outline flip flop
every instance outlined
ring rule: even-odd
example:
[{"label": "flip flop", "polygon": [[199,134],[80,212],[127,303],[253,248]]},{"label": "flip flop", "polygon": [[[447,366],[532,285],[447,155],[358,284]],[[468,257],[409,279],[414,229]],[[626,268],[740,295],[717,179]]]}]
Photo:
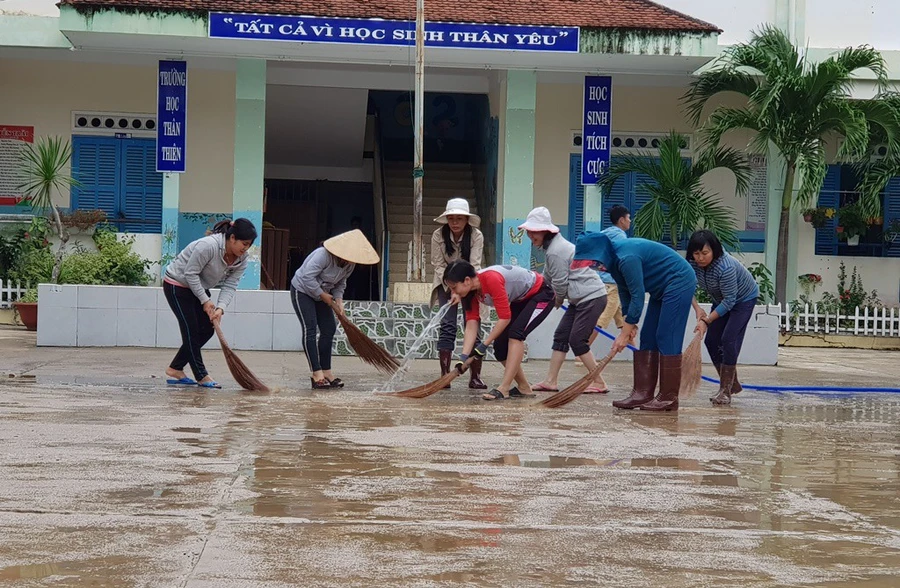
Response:
[{"label": "flip flop", "polygon": [[605,394],[609,393],[609,388],[603,389],[596,386],[588,386],[582,394]]},{"label": "flip flop", "polygon": [[542,383],[532,387],[532,390],[536,392],[559,392],[559,388],[553,388],[545,386]]},{"label": "flip flop", "polygon": [[212,382],[199,382],[196,384],[200,387],[207,388],[221,389],[222,387],[221,385],[214,381],[210,381]]},{"label": "flip flop", "polygon": [[325,379],[329,384],[331,388],[341,388],[345,387],[343,382],[340,378],[336,378],[332,380],[328,380],[326,377]]},{"label": "flip flop", "polygon": [[167,379],[167,384],[173,386],[193,386],[198,384],[196,381],[188,377],[178,379],[172,378]]}]

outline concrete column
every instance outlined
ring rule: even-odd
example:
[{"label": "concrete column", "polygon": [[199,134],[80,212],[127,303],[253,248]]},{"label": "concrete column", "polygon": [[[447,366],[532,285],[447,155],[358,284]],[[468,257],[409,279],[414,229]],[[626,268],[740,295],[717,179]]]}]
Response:
[{"label": "concrete column", "polygon": [[535,108],[536,102],[537,74],[533,71],[508,71],[505,106],[505,123],[502,136],[504,157],[502,190],[500,198],[503,204],[497,208],[502,212],[502,223],[498,223],[500,230],[498,254],[498,263],[530,267],[531,244],[526,235],[517,229],[533,207],[534,177]]},{"label": "concrete column", "polygon": [[584,188],[584,226],[585,232],[598,232],[601,230],[602,214],[602,197],[600,188],[596,184],[592,185],[586,185]]},{"label": "concrete column", "polygon": [[163,179],[162,237],[160,269],[160,278],[164,275],[166,267],[178,254],[178,229],[180,205],[180,173],[165,173]]},{"label": "concrete column", "polygon": [[266,61],[258,59],[238,59],[236,71],[236,109],[235,132],[233,209],[234,218],[245,217],[253,222],[260,236],[250,251],[250,263],[239,285],[239,289],[260,289],[260,249],[262,232],[265,135]]}]

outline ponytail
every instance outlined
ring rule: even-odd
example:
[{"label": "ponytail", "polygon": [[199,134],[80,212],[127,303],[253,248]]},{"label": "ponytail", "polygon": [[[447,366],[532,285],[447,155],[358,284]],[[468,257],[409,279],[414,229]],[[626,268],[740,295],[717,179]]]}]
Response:
[{"label": "ponytail", "polygon": [[212,231],[213,234],[224,234],[226,241],[233,235],[237,241],[255,241],[258,235],[255,227],[249,219],[243,218],[239,218],[232,221],[226,219],[215,224]]}]

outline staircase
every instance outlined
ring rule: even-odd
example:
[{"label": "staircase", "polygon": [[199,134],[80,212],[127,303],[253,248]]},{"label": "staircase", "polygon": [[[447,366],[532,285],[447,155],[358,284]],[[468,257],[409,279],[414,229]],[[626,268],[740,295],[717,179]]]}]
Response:
[{"label": "staircase", "polygon": [[[407,282],[407,269],[408,251],[413,231],[413,183],[411,162],[386,162],[384,179],[387,198],[388,228],[390,232],[389,283]],[[457,164],[435,163],[425,165],[424,190],[422,209],[422,234],[424,246],[426,280],[430,285],[433,274],[430,262],[430,250],[431,234],[439,225],[433,222],[445,209],[447,200],[456,197],[467,198],[472,214],[479,214],[475,202],[475,186],[471,164]]]}]

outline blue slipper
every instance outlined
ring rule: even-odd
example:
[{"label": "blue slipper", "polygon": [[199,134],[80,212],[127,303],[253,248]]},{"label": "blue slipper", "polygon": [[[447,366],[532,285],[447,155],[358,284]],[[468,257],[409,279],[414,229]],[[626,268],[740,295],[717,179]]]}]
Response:
[{"label": "blue slipper", "polygon": [[216,382],[212,381],[210,382],[202,382],[196,383],[199,387],[221,389],[221,385]]},{"label": "blue slipper", "polygon": [[188,377],[183,377],[185,378],[177,379],[171,378],[167,379],[167,384],[175,386],[190,386],[197,385],[196,381]]}]

